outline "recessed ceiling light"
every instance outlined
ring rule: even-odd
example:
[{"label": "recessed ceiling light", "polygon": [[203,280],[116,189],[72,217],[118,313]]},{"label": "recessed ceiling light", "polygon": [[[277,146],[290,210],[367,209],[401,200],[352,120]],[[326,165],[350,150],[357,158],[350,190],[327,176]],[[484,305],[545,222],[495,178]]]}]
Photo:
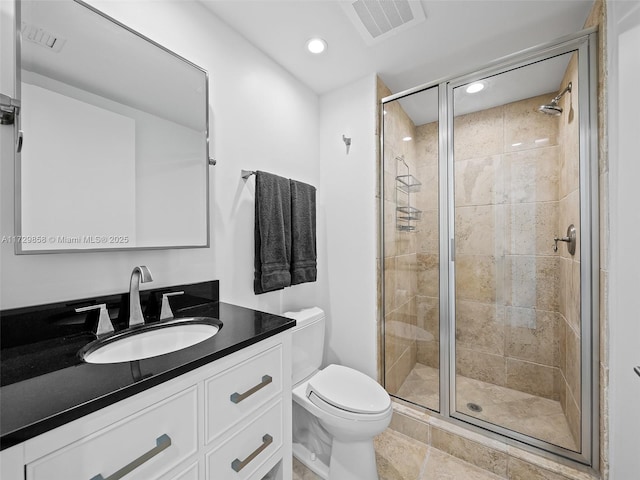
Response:
[{"label": "recessed ceiling light", "polygon": [[410,136],[404,136],[402,140],[406,142],[411,141],[412,139],[412,137]]},{"label": "recessed ceiling light", "polygon": [[319,54],[325,51],[327,47],[326,41],[320,38],[313,38],[309,40],[306,44],[308,51],[314,54]]},{"label": "recessed ceiling light", "polygon": [[475,93],[479,92],[485,88],[485,87],[484,83],[480,82],[475,82],[467,86],[466,91],[468,93]]}]

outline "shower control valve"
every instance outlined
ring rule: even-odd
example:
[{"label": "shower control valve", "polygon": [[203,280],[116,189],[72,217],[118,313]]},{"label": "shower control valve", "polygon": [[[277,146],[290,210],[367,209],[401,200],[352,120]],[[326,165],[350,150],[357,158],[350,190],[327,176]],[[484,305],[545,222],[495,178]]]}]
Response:
[{"label": "shower control valve", "polygon": [[568,243],[567,248],[570,255],[574,255],[576,248],[576,231],[575,227],[572,223],[567,230],[567,236],[563,237],[557,237],[559,236],[554,237],[554,243],[553,248],[554,252],[558,252],[558,243],[559,241]]}]

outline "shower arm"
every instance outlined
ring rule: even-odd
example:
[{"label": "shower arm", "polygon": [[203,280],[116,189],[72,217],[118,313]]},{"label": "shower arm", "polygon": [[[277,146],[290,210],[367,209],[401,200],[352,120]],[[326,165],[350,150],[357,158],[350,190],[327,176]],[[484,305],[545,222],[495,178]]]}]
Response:
[{"label": "shower arm", "polygon": [[557,104],[560,99],[568,92],[572,92],[572,82],[569,82],[565,89],[555,97],[552,99],[551,103],[553,104]]}]

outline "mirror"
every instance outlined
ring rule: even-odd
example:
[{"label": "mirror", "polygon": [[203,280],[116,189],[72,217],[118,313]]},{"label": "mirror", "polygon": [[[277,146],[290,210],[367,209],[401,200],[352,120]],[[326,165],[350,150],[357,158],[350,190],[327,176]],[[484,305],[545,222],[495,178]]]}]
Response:
[{"label": "mirror", "polygon": [[208,200],[208,77],[206,71],[85,4],[75,0],[34,1],[19,1],[18,29],[21,33],[21,50],[18,60],[21,107],[19,119],[25,140],[16,162],[16,233],[22,240],[15,245],[18,254],[131,249],[204,247],[209,246]]}]

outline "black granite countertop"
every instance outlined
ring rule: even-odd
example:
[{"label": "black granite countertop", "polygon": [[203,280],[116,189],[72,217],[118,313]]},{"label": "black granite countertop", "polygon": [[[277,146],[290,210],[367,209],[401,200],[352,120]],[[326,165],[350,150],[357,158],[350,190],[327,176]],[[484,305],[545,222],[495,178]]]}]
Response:
[{"label": "black granite countertop", "polygon": [[157,319],[157,306],[162,293],[182,290],[186,294],[170,299],[175,318],[197,316],[212,317],[222,322],[222,328],[215,336],[196,345],[171,353],[137,361],[108,364],[85,364],[78,355],[78,351],[96,338],[94,334],[97,312],[79,315],[74,312],[76,307],[92,304],[107,303],[116,331],[125,327],[128,314],[128,294],[5,311],[1,312],[0,321],[2,347],[0,351],[0,449],[5,449],[209,363],[293,327],[295,320],[217,301],[218,282],[206,282],[199,284],[185,285],[140,293],[146,319]]}]

